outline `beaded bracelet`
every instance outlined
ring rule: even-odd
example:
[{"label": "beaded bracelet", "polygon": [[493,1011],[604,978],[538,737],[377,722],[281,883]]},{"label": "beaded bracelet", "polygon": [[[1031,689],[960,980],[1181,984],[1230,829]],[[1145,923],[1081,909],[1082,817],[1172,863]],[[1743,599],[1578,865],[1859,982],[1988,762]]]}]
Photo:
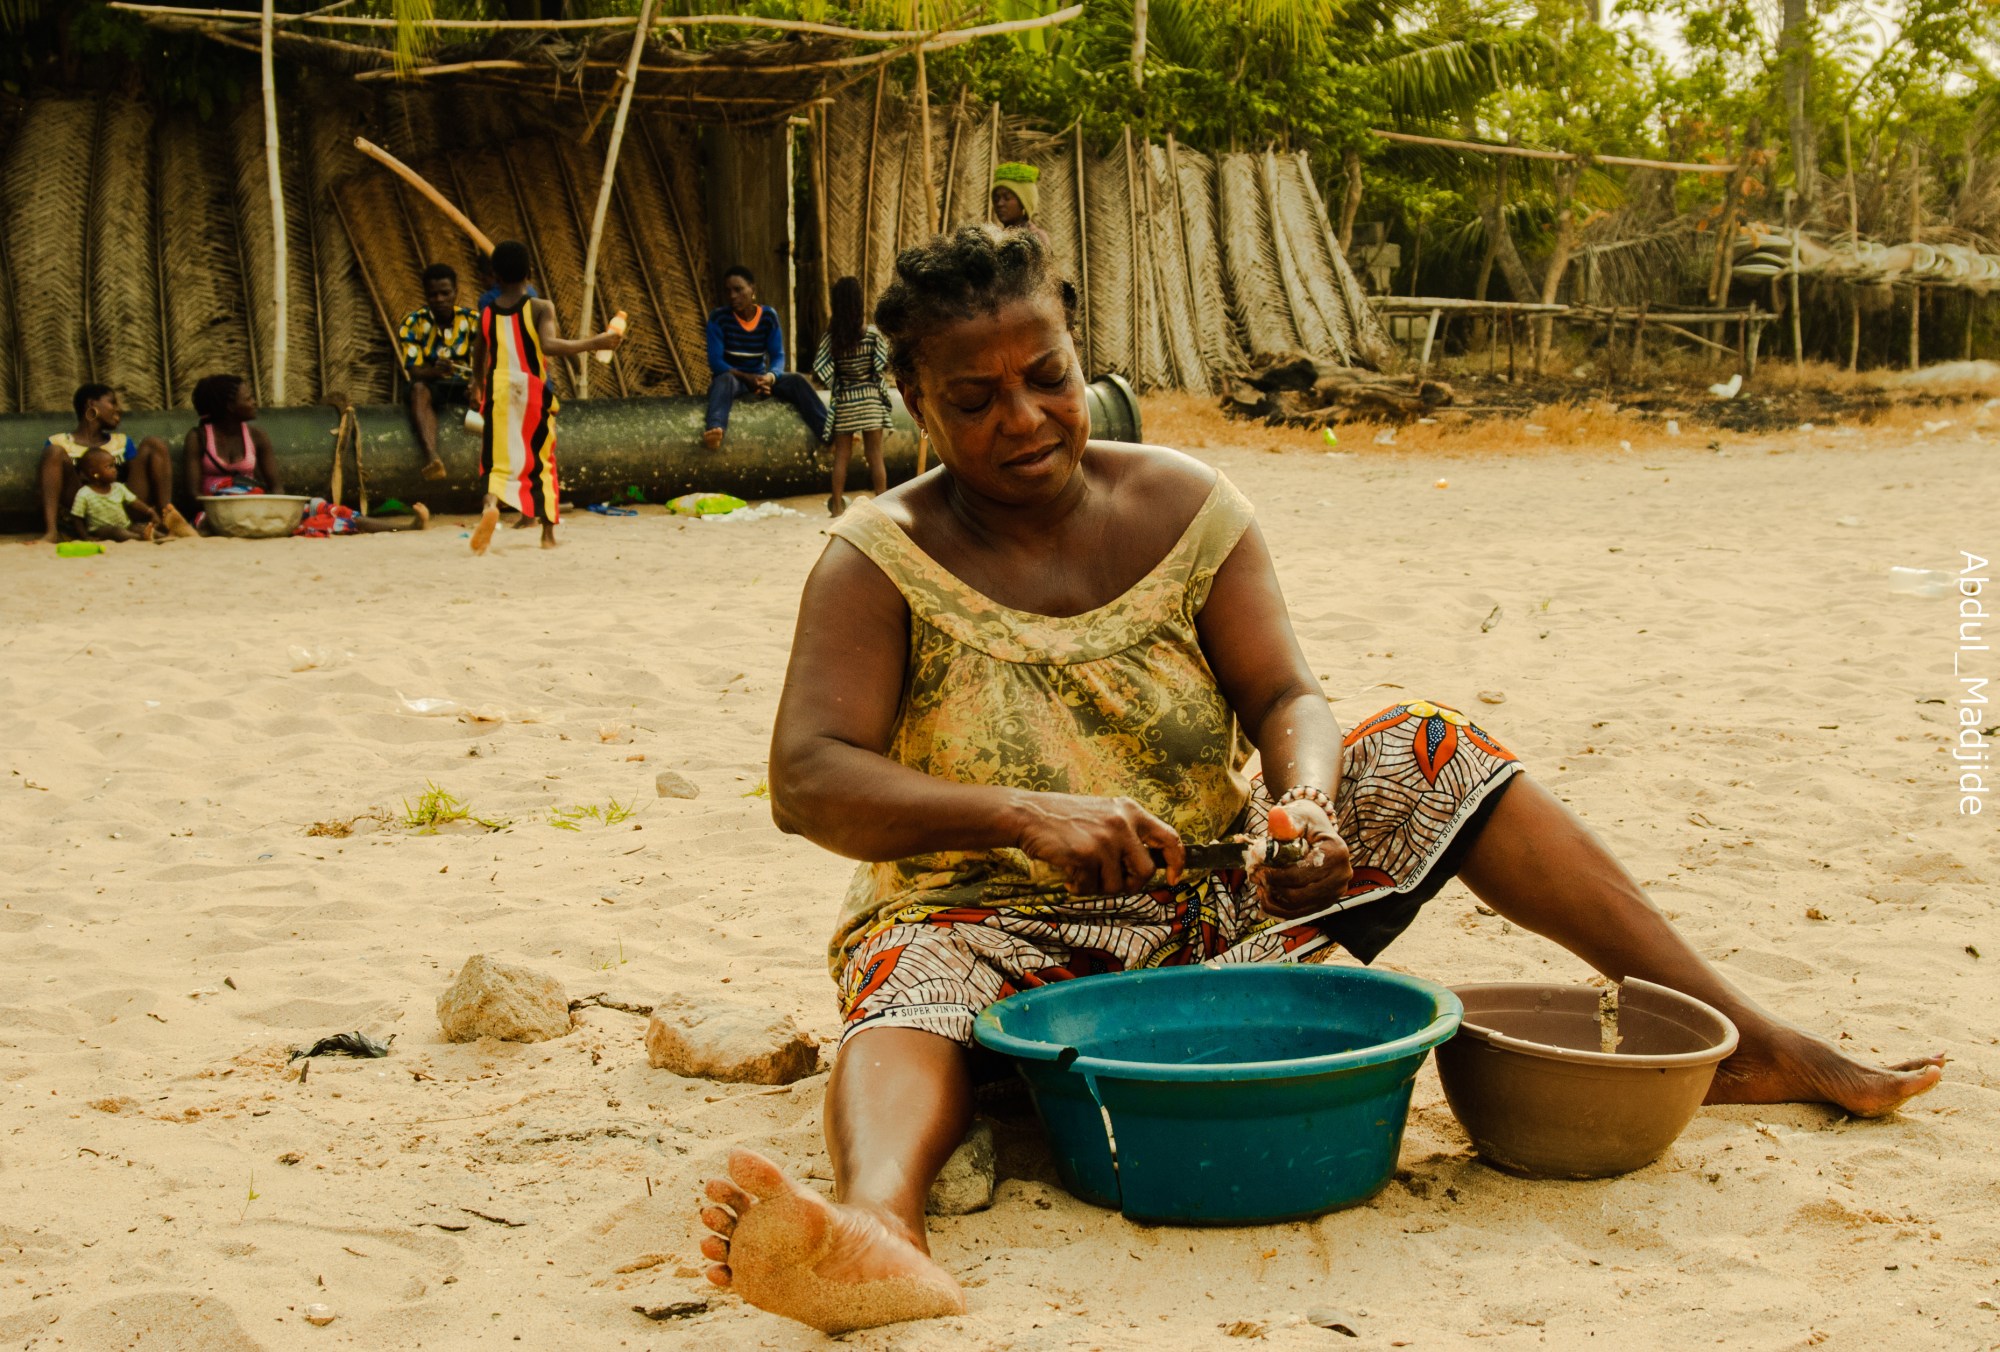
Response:
[{"label": "beaded bracelet", "polygon": [[1285,790],[1277,799],[1274,806],[1281,807],[1298,800],[1305,799],[1312,801],[1322,809],[1330,820],[1336,815],[1333,799],[1324,791],[1311,785],[1297,784]]}]

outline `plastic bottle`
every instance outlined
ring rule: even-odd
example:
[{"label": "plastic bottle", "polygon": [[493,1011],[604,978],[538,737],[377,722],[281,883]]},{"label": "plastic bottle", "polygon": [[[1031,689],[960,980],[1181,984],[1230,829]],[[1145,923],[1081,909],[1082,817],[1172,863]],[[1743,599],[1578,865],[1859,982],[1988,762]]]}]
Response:
[{"label": "plastic bottle", "polygon": [[101,555],[104,551],[103,545],[97,542],[83,541],[64,541],[57,544],[56,552],[59,557],[72,558]]},{"label": "plastic bottle", "polygon": [[[622,336],[627,331],[628,321],[626,312],[621,310],[615,313],[607,326],[608,330]],[[593,355],[599,364],[610,364],[613,359],[613,352],[609,350],[598,350]]]},{"label": "plastic bottle", "polygon": [[1955,578],[1952,573],[1893,565],[1889,570],[1891,592],[1929,598],[1944,597],[1953,590]]}]

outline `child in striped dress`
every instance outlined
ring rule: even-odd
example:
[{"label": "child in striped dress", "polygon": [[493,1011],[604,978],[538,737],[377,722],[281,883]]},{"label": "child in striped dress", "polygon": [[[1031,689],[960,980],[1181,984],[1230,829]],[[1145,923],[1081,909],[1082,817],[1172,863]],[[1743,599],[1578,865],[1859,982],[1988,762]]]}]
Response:
[{"label": "child in striped dress", "polygon": [[473,397],[484,417],[481,468],[487,482],[483,511],[470,539],[474,554],[483,554],[489,546],[503,501],[519,509],[522,527],[540,521],[542,548],[556,547],[554,528],[559,519],[559,487],[556,456],[556,398],[550,384],[549,359],[617,348],[623,335],[610,329],[588,338],[572,340],[559,337],[556,311],[550,300],[535,298],[529,284],[530,259],[526,245],[508,240],[495,246],[491,262],[500,291],[481,311],[474,347]]},{"label": "child in striped dress", "polygon": [[888,358],[885,340],[873,326],[865,324],[862,289],[858,277],[840,277],[832,289],[830,330],[821,338],[815,362],[815,376],[830,390],[833,407],[831,429],[834,459],[828,510],[836,518],[845,511],[844,485],[856,434],[861,437],[875,495],[887,491],[882,446],[884,433],[891,425],[891,405],[885,380]]}]

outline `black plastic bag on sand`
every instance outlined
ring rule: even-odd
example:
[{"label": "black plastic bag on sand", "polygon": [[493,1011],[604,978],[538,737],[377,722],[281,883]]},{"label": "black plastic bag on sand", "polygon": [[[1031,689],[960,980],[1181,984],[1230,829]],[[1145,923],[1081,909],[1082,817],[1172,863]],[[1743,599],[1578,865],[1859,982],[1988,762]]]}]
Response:
[{"label": "black plastic bag on sand", "polygon": [[307,1049],[294,1048],[287,1062],[323,1055],[343,1055],[360,1058],[380,1058],[388,1056],[396,1035],[392,1034],[386,1041],[376,1041],[363,1033],[356,1031],[323,1037]]}]

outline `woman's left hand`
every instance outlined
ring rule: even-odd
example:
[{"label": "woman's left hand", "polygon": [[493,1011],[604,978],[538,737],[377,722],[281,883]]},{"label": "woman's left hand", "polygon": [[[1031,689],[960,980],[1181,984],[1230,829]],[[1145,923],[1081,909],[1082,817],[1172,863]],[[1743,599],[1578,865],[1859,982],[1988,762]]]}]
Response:
[{"label": "woman's left hand", "polygon": [[1341,900],[1353,871],[1349,848],[1330,819],[1316,803],[1302,799],[1271,810],[1266,828],[1274,840],[1302,840],[1308,850],[1305,858],[1294,865],[1264,865],[1252,870],[1251,879],[1258,892],[1261,907],[1268,915],[1290,919],[1319,912]]}]

